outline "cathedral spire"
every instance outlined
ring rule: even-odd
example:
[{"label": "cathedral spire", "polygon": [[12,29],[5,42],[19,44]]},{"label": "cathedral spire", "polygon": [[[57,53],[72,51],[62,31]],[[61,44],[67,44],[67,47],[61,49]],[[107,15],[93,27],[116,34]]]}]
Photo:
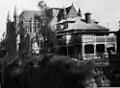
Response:
[{"label": "cathedral spire", "polygon": [[18,23],[19,19],[17,18],[19,18],[17,12],[17,7],[15,5],[14,10],[13,17],[14,21],[13,19],[14,23],[14,27],[17,28]]},{"label": "cathedral spire", "polygon": [[18,16],[17,15],[17,7],[15,5],[14,10],[14,17]]},{"label": "cathedral spire", "polygon": [[12,21],[10,19],[10,15],[8,10],[7,15],[7,22],[8,22]]}]

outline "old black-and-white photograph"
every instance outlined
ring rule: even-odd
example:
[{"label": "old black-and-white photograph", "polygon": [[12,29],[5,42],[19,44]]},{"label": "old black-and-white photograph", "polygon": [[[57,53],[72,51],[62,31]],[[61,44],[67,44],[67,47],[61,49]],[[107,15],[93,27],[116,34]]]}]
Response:
[{"label": "old black-and-white photograph", "polygon": [[0,19],[0,88],[97,88],[101,88],[120,87],[120,42],[120,0],[0,0],[0,12],[1,10]]}]

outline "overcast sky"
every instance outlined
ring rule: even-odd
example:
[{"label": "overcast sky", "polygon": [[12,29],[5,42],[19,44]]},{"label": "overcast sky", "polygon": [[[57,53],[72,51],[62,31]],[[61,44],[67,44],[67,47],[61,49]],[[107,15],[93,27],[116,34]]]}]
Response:
[{"label": "overcast sky", "polygon": [[[73,2],[76,8],[76,9],[81,8],[82,14],[84,14],[86,12],[91,12],[92,14],[92,18],[99,21],[101,25],[103,25],[107,27],[111,28],[111,30],[118,30],[118,21],[120,18],[120,0],[44,0],[48,5],[50,7],[63,7],[63,6],[65,7],[71,5],[72,3]],[[39,0],[0,0],[0,12],[1,10],[0,17],[0,37],[1,35],[6,29],[6,22],[7,12],[9,11],[12,19],[13,16],[14,6],[17,6],[18,15],[19,13],[20,15],[21,11],[29,9],[27,10],[38,10],[37,4]]]}]

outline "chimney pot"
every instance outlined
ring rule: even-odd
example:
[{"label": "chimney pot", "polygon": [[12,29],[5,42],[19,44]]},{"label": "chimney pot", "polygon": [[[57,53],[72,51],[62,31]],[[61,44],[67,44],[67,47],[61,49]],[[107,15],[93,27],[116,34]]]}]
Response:
[{"label": "chimney pot", "polygon": [[91,17],[90,19],[91,13],[87,12],[86,14],[85,12],[85,21],[86,23],[90,23],[91,21]]}]

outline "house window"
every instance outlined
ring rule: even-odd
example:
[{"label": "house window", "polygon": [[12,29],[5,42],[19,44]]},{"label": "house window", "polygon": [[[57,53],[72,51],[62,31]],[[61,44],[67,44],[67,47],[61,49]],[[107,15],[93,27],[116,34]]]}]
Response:
[{"label": "house window", "polygon": [[107,48],[108,54],[110,51],[115,52],[115,44],[113,43],[109,43],[107,44]]},{"label": "house window", "polygon": [[94,45],[92,44],[89,44],[85,45],[85,53],[88,54],[93,54],[94,52]]},{"label": "house window", "polygon": [[61,25],[60,29],[63,29],[64,27],[64,25]]},{"label": "house window", "polygon": [[68,28],[68,24],[67,21],[64,25],[64,29]]},{"label": "house window", "polygon": [[57,28],[58,30],[61,29],[61,25],[59,24],[57,24]]},{"label": "house window", "polygon": [[97,44],[96,47],[96,52],[99,53],[104,53],[105,51],[105,45],[103,44]]}]

